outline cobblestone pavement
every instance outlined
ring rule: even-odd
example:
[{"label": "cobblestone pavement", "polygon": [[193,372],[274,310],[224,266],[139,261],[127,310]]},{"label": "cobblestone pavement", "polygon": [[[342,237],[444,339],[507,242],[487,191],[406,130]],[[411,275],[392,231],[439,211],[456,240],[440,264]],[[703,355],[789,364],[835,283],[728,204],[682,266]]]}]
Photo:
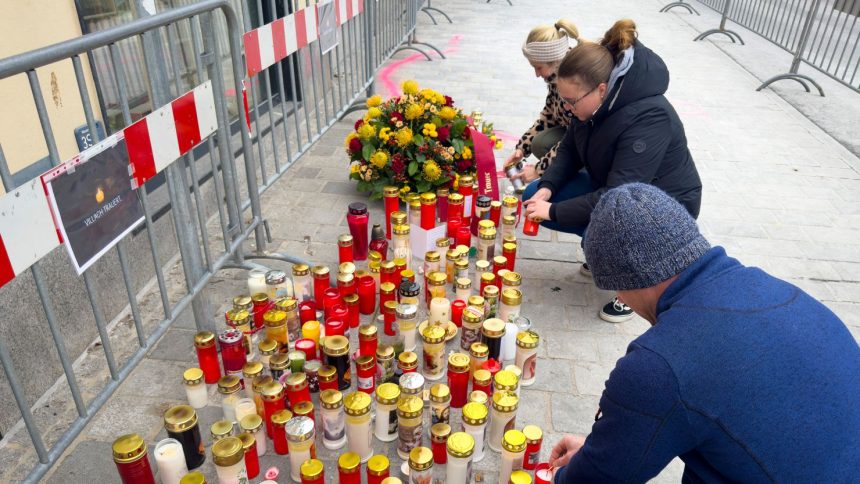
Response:
[{"label": "cobblestone pavement", "polygon": [[[520,54],[520,45],[530,27],[566,16],[576,22],[586,38],[598,38],[617,18],[630,17],[638,22],[640,39],[664,58],[673,77],[668,95],[685,124],[692,151],[705,186],[700,225],[708,238],[748,265],[756,265],[805,289],[842,317],[856,337],[860,336],[860,179],[858,159],[772,91],[754,92],[759,81],[711,42],[691,42],[697,32],[681,13],[659,14],[660,1],[513,0],[515,7],[500,0],[436,0],[432,4],[448,12],[455,23],[434,25],[423,14],[419,20],[419,39],[439,46],[448,59],[418,60],[409,52],[398,54],[376,87],[381,95],[407,78],[451,95],[460,107],[479,110],[501,130],[516,137],[530,124],[542,105],[546,89]],[[524,275],[524,313],[531,318],[542,337],[537,383],[524,391],[516,425],[537,424],[546,431],[545,451],[565,432],[588,433],[607,377],[629,342],[649,327],[641,318],[615,325],[602,322],[595,315],[612,294],[598,290],[578,272],[582,258],[578,237],[544,231],[535,239],[522,238],[518,271]],[[186,317],[176,324],[114,396],[49,475],[48,482],[117,481],[110,455],[110,441],[121,433],[140,432],[152,446],[163,436],[161,414],[167,406],[184,401],[180,373],[195,361],[192,352],[193,322]],[[348,180],[342,141],[355,118],[338,123],[263,199],[264,210],[281,251],[297,254],[320,263],[334,264],[336,257],[335,236],[346,231],[345,208],[350,201],[363,199]],[[244,274],[227,271],[212,284],[211,296],[222,312],[231,296],[244,290]],[[484,480],[494,480],[499,456],[491,451],[475,468]],[[217,394],[212,391],[211,405],[199,413],[204,430],[221,415]],[[679,482],[682,466],[676,459],[654,482]],[[264,466],[279,464],[283,477],[289,469],[285,459],[266,456]],[[325,474],[334,480],[333,453],[318,447],[328,462]],[[514,143],[509,142],[498,158],[506,157]],[[210,458],[203,469],[214,479]],[[372,206],[372,216],[379,220],[380,205]],[[387,452],[386,447],[374,441],[376,452]]]}]

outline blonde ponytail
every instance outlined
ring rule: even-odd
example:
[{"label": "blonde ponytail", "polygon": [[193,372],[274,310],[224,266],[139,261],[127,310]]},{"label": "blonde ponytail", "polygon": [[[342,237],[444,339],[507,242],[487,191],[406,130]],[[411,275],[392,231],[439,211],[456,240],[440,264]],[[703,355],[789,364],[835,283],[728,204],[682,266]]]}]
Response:
[{"label": "blonde ponytail", "polygon": [[564,32],[569,38],[577,41],[578,43],[580,40],[580,35],[577,26],[571,21],[567,19],[559,19],[554,25],[554,27],[559,33]]},{"label": "blonde ponytail", "polygon": [[565,36],[575,40],[579,41],[579,33],[578,29],[574,23],[567,19],[560,19],[553,25],[541,25],[532,29],[527,36],[526,43],[539,42],[548,42],[560,39]]},{"label": "blonde ponytail", "polygon": [[634,21],[630,19],[623,19],[617,21],[605,34],[600,44],[608,49],[612,55],[614,61],[618,62],[623,54],[623,51],[632,46],[636,40],[637,34],[636,25]]}]

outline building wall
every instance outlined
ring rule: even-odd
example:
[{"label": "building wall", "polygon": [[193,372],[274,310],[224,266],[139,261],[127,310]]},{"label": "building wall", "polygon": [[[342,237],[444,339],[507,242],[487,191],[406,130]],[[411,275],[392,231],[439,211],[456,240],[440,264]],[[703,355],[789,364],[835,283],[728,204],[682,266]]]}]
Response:
[{"label": "building wall", "polygon": [[[3,40],[0,44],[0,59],[81,36],[81,29],[73,0],[16,0],[0,2],[0,30]],[[26,75],[20,74],[0,81],[0,106],[4,106],[0,114],[0,142],[11,171],[15,173],[48,156],[48,150],[44,139]],[[78,150],[73,130],[86,123],[72,63],[69,59],[37,69],[41,89],[49,115],[60,157],[66,159],[76,154]],[[96,119],[100,119],[96,89],[87,59],[84,55],[81,59],[91,104]]]}]

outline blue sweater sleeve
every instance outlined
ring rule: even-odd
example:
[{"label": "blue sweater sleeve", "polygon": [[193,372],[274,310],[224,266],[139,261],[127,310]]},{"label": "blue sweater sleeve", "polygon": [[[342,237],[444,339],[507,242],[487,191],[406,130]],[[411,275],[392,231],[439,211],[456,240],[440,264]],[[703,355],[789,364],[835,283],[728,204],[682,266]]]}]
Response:
[{"label": "blue sweater sleeve", "polygon": [[583,446],[567,465],[556,473],[555,484],[586,482],[644,482],[654,477],[675,457],[693,448],[696,444],[685,408],[681,401],[675,375],[664,359],[654,352],[633,343],[611,373],[600,401],[601,416],[595,423]]}]

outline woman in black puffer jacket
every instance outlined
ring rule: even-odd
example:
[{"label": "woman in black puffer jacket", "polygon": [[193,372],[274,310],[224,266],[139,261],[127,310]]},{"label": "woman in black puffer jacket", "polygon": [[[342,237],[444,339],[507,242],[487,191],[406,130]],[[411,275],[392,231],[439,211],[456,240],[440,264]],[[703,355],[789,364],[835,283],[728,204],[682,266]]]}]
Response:
[{"label": "woman in black puffer jacket", "polygon": [[[669,73],[662,59],[636,39],[636,26],[632,20],[619,20],[598,43],[582,43],[568,52],[558,69],[558,91],[575,117],[558,148],[555,161],[539,180],[529,185],[524,194],[526,216],[543,220],[542,225],[553,230],[583,235],[588,225],[591,212],[603,193],[614,187],[633,182],[649,183],[662,189],[682,204],[694,218],[698,216],[701,202],[701,181],[688,148],[683,124],[664,94],[668,88]],[[600,312],[601,319],[619,323],[632,317],[632,311],[616,300],[606,305]],[[582,273],[589,273],[586,264]]]}]

